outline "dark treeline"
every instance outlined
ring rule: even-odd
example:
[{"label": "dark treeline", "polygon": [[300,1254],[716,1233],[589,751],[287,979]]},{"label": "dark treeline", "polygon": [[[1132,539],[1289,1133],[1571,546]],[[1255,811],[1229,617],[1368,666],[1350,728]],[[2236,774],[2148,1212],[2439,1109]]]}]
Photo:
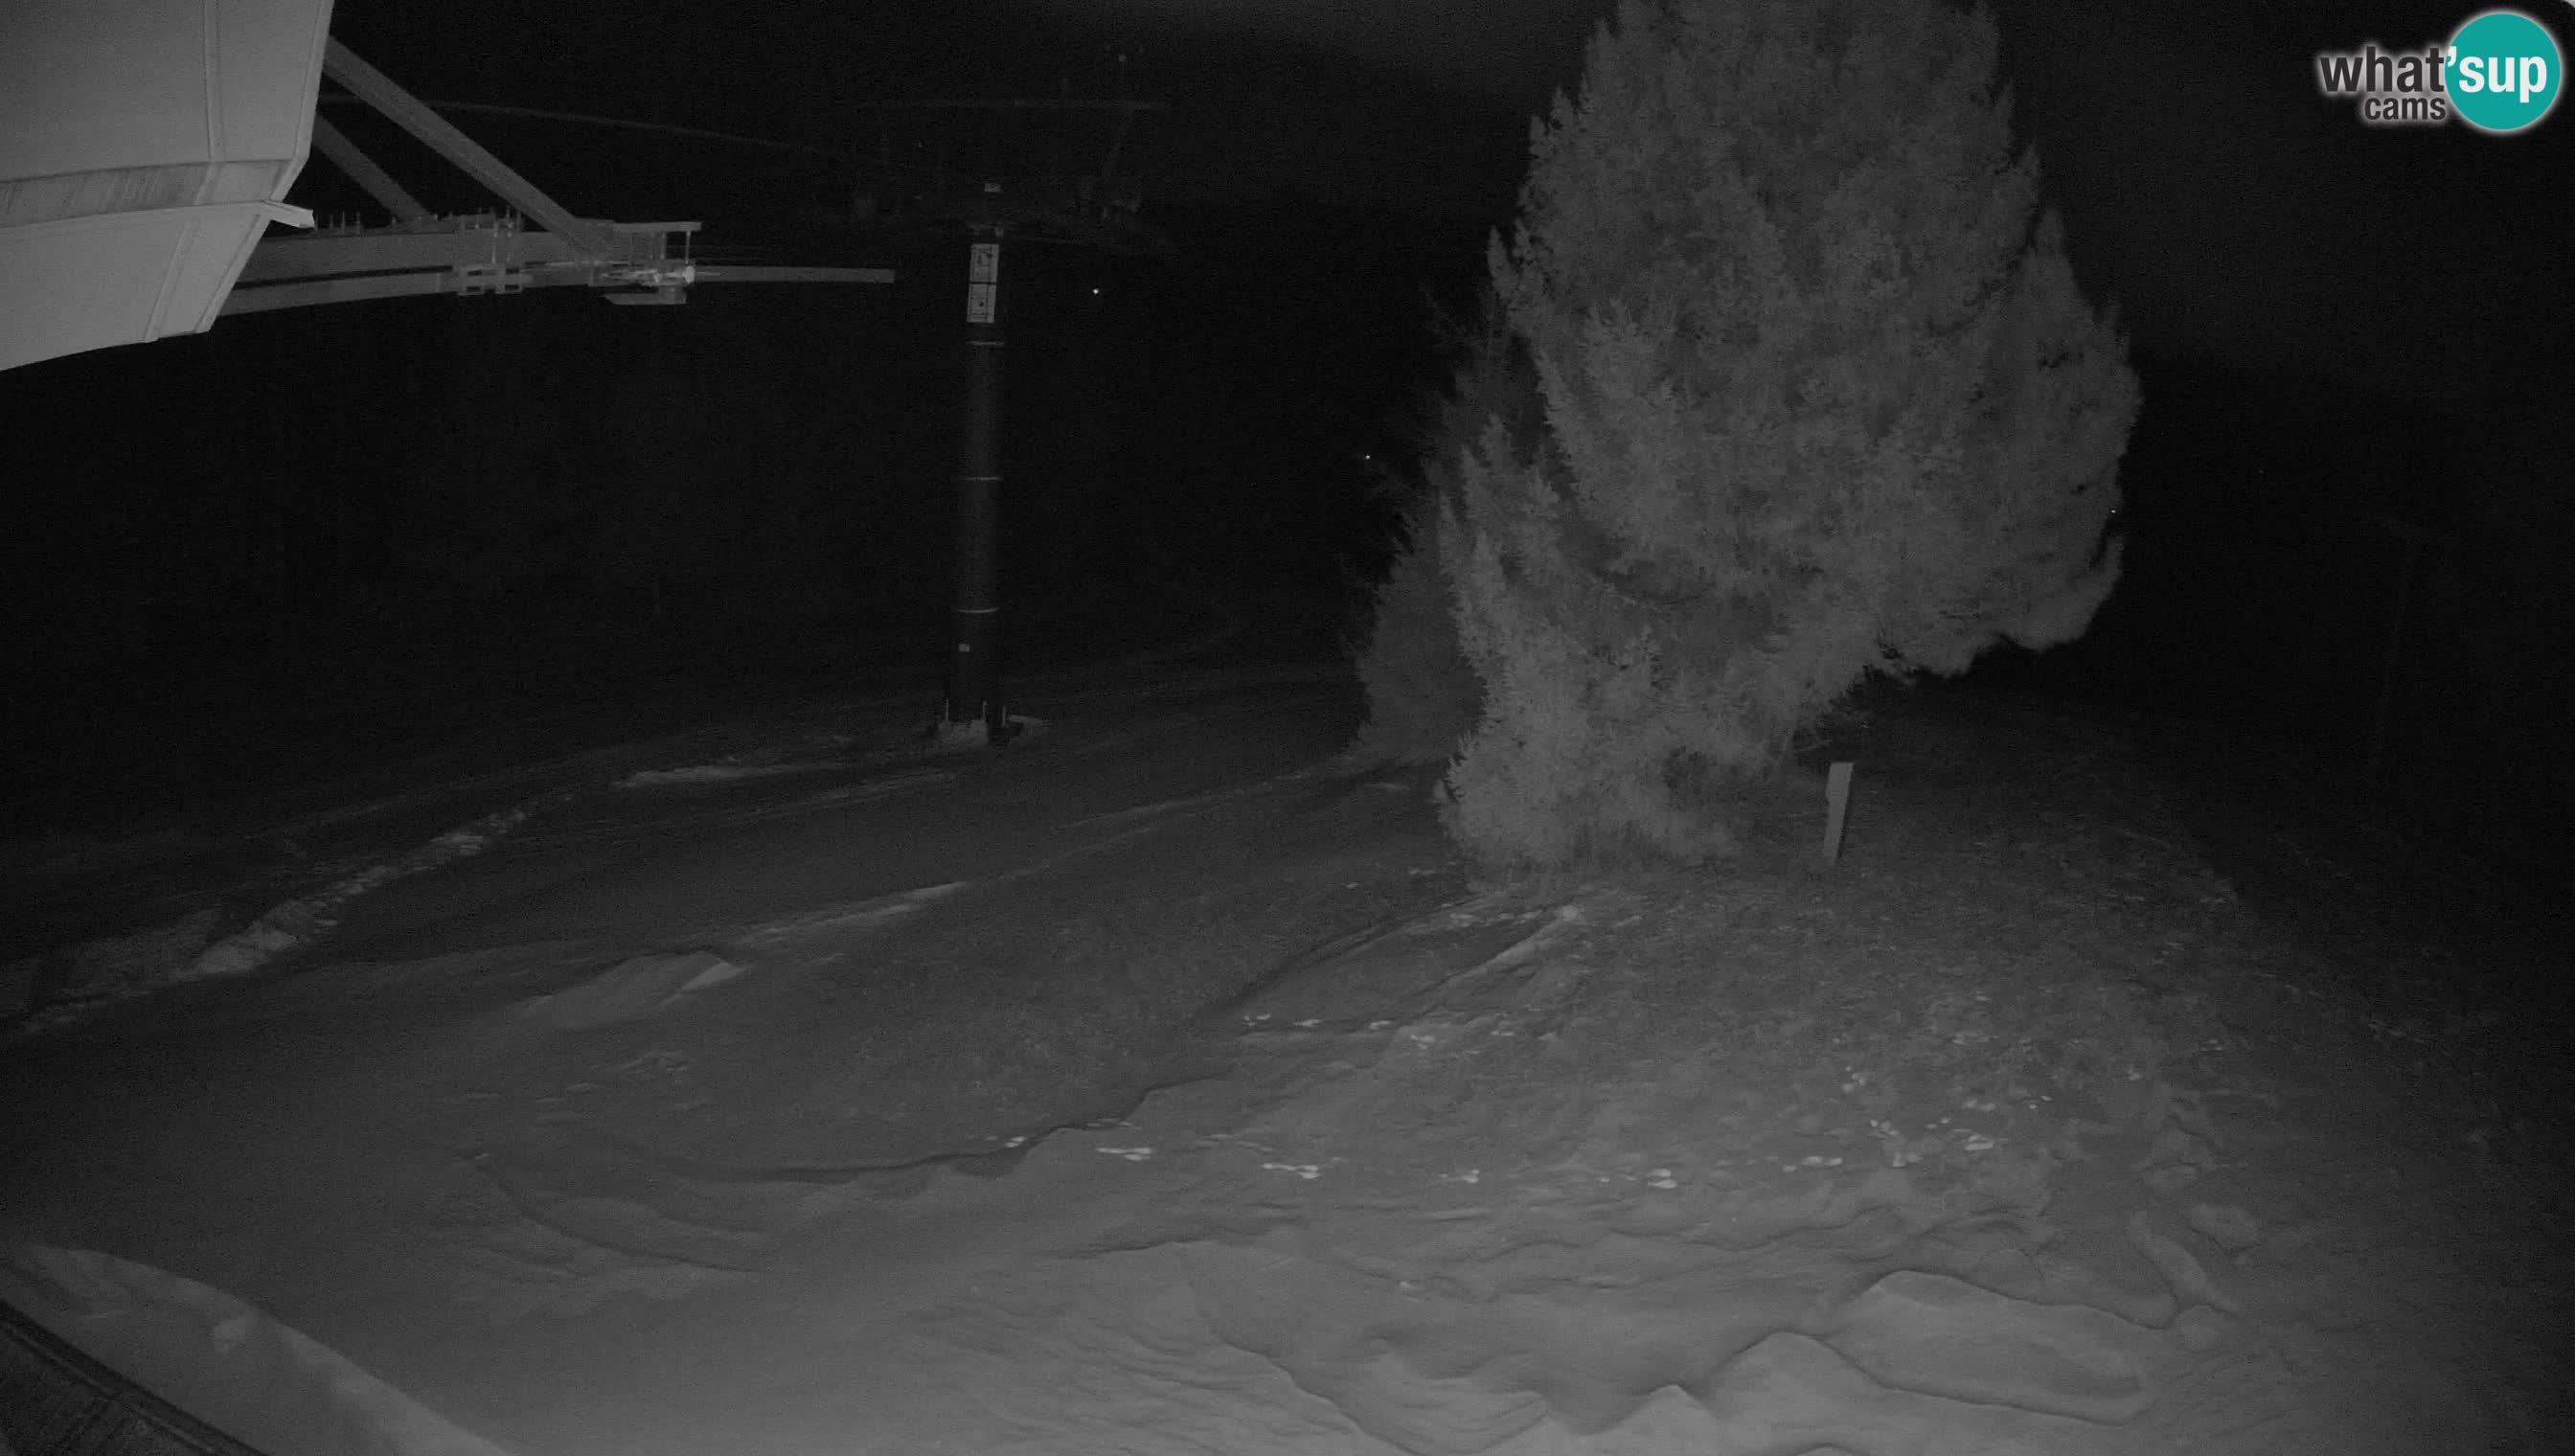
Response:
[{"label": "dark treeline", "polygon": [[2575,581],[2566,571],[2570,519],[2550,421],[2501,406],[2472,420],[2315,378],[2148,357],[2138,361],[2146,405],[2121,468],[2128,545],[2123,580],[2083,640],[2038,659],[2006,651],[1980,667],[1977,679],[2223,726],[2292,746],[2308,792],[2447,831],[2465,843],[2561,874],[2575,841],[2566,828],[2575,782],[2565,765],[2575,723]]}]

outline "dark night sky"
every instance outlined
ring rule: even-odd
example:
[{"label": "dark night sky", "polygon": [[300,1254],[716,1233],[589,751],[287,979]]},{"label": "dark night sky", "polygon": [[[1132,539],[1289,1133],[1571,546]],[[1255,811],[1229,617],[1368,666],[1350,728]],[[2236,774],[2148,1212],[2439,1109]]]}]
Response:
[{"label": "dark night sky", "polygon": [[[2114,296],[2142,348],[2260,367],[2325,372],[2448,407],[2492,397],[2558,355],[2571,291],[2567,188],[2575,126],[2560,116],[2525,138],[2489,139],[2451,125],[2426,136],[2370,130],[2314,93],[2309,56],[2370,38],[2409,46],[2447,32],[2468,12],[2420,0],[2242,5],[2233,0],[2085,5],[2008,0],[1997,9],[2021,126],[2039,147],[2051,200],[2064,210],[2087,287]],[[1133,91],[1173,102],[1171,115],[1148,123],[1136,154],[1170,198],[1255,193],[1293,183],[1331,198],[1498,221],[1525,153],[1525,118],[1578,76],[1581,40],[1607,8],[1595,0],[1031,0],[1018,4],[712,8],[682,0],[535,8],[478,0],[436,8],[357,3],[340,7],[337,32],[428,96],[593,111],[838,145],[868,145],[863,99],[1102,85],[1114,50],[1131,56]]]},{"label": "dark night sky", "polygon": [[[2560,117],[2525,139],[2487,139],[2453,126],[2425,136],[2372,131],[2314,93],[2311,54],[2372,39],[2408,46],[2445,34],[2474,8],[2418,3],[2285,3],[2003,0],[1996,10],[2022,130],[2039,146],[2051,200],[2065,211],[2088,286],[2116,296],[2140,345],[2169,354],[2209,354],[2252,366],[2347,373],[2383,389],[2452,405],[2489,397],[2517,371],[2560,354],[2575,259],[2564,182],[2575,170],[2575,131]],[[1580,42],[1606,7],[1594,0],[1115,0],[1106,8],[1135,22],[1194,23],[1308,44],[1503,101],[1524,115],[1578,76]],[[1055,14],[1096,13],[1100,6],[1050,0]]]}]

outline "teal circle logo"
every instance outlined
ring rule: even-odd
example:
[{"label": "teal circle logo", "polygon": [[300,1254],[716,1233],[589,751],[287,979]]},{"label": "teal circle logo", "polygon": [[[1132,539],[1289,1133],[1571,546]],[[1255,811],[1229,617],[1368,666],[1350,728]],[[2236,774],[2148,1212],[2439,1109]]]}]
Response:
[{"label": "teal circle logo", "polygon": [[2472,17],[2453,34],[2444,80],[2451,105],[2468,125],[2490,133],[2511,133],[2533,126],[2550,112],[2562,86],[2562,55],[2553,35],[2533,18],[2517,11],[2495,10]]}]

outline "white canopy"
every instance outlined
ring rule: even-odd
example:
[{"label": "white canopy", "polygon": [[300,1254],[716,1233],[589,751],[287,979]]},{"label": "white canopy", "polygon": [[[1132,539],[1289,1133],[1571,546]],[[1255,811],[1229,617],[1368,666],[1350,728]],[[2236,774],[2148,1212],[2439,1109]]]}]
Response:
[{"label": "white canopy", "polygon": [[331,10],[330,0],[11,0],[0,8],[0,370],[72,353],[208,329],[270,220],[310,227],[310,214],[282,202],[306,161]]}]

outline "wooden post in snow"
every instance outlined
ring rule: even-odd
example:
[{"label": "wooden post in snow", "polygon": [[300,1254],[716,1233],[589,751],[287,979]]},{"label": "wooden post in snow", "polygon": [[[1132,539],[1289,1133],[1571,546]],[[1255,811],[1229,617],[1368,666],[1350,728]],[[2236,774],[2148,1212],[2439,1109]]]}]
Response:
[{"label": "wooden post in snow", "polygon": [[1829,768],[1826,784],[1827,816],[1822,845],[1823,858],[1827,864],[1837,863],[1846,817],[1853,761],[1834,761]]}]

